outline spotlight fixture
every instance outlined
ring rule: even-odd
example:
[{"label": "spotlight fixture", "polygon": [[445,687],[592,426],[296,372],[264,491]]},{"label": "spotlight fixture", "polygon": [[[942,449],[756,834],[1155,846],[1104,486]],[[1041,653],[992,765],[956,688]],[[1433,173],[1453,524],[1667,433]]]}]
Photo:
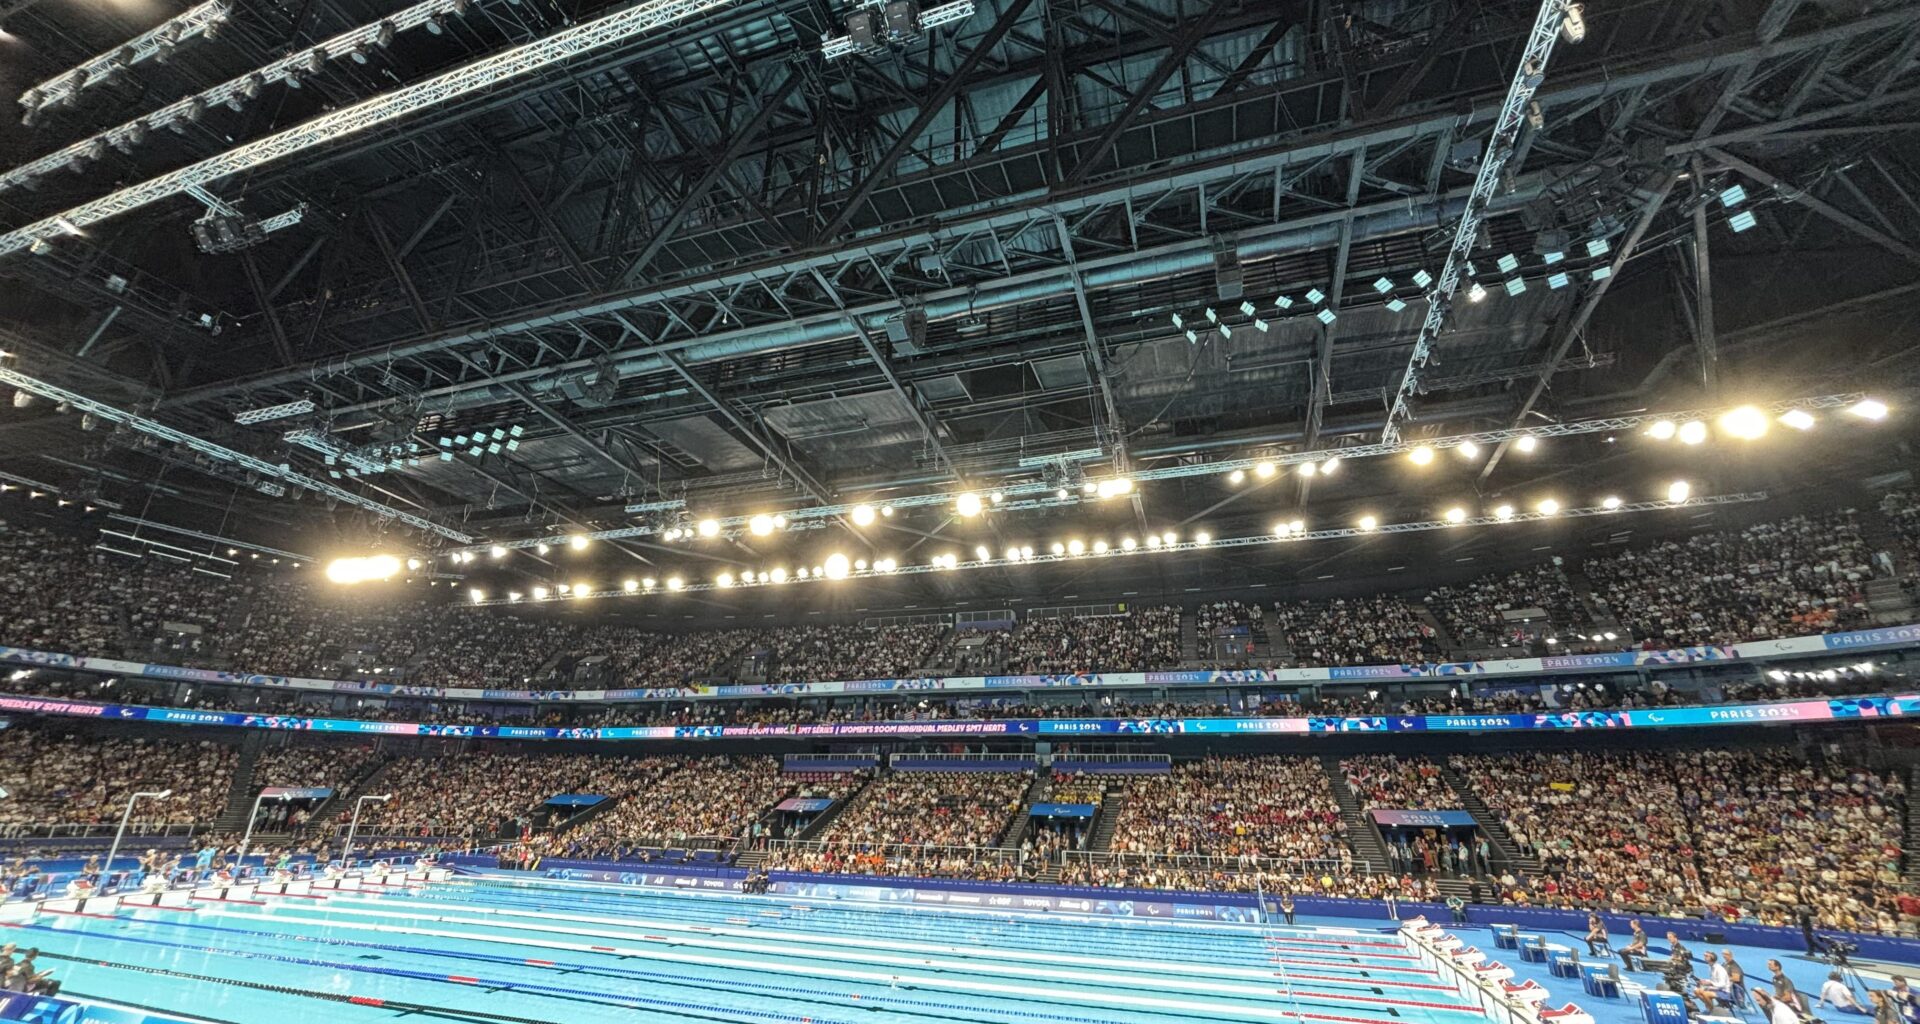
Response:
[{"label": "spotlight fixture", "polygon": [[850,572],[850,561],[844,554],[838,553],[830,554],[823,564],[824,574],[830,579],[835,580],[844,579]]},{"label": "spotlight fixture", "polygon": [[1320,464],[1320,472],[1322,476],[1332,474],[1338,467],[1341,463],[1341,458],[1333,455]]},{"label": "spotlight fixture", "polygon": [[1679,428],[1677,437],[1685,445],[1697,445],[1702,443],[1707,439],[1708,431],[1706,424],[1702,421],[1694,420],[1682,424]]},{"label": "spotlight fixture", "polygon": [[1275,463],[1263,460],[1256,464],[1255,469],[1255,474],[1263,479],[1273,477],[1277,471],[1277,467]]},{"label": "spotlight fixture", "polygon": [[718,537],[721,528],[717,520],[709,518],[698,522],[697,529],[699,536],[706,538]]},{"label": "spotlight fixture", "polygon": [[491,557],[498,559],[504,557],[507,553],[507,549],[499,545],[492,545],[489,550]]},{"label": "spotlight fixture", "polygon": [[1526,453],[1532,453],[1538,448],[1538,441],[1536,437],[1532,435],[1524,435],[1515,440],[1514,445],[1519,452]]},{"label": "spotlight fixture", "polygon": [[1479,453],[1478,445],[1470,441],[1466,441],[1456,446],[1457,452],[1463,457],[1469,459],[1477,457]]},{"label": "spotlight fixture", "polygon": [[1649,426],[1646,432],[1648,436],[1656,440],[1663,441],[1671,440],[1676,436],[1678,428],[1676,424],[1670,420],[1662,419],[1654,422]]},{"label": "spotlight fixture", "polygon": [[1369,514],[1360,517],[1357,521],[1358,528],[1363,531],[1371,531],[1376,529],[1379,525],[1377,517]]},{"label": "spotlight fixture", "polygon": [[1096,554],[1104,554],[1109,550],[1109,546],[1107,542],[1103,540],[1096,540],[1092,546],[1092,551]]},{"label": "spotlight fixture", "polygon": [[1411,461],[1417,465],[1428,465],[1434,460],[1434,453],[1431,447],[1423,445],[1409,451],[1408,456]]},{"label": "spotlight fixture", "polygon": [[1725,413],[1718,419],[1717,424],[1721,433],[1742,440],[1756,440],[1764,436],[1770,427],[1769,419],[1763,411],[1751,405],[1743,405]]},{"label": "spotlight fixture", "polygon": [[977,494],[967,492],[959,495],[955,502],[955,510],[961,517],[969,518],[979,515],[982,510],[981,500]]},{"label": "spotlight fixture", "polygon": [[1457,524],[1463,522],[1467,517],[1467,513],[1465,509],[1457,506],[1446,510],[1444,517],[1447,522]]},{"label": "spotlight fixture", "polygon": [[1541,514],[1550,516],[1556,514],[1560,508],[1558,501],[1551,498],[1540,500],[1536,507]]},{"label": "spotlight fixture", "polygon": [[[755,536],[766,536],[771,534],[775,528],[773,517],[765,514],[759,514],[751,517],[749,521],[749,532]],[[869,518],[872,513],[869,509]]]},{"label": "spotlight fixture", "polygon": [[1203,546],[1209,544],[1212,538],[1210,533],[1206,531],[1199,531],[1194,534],[1193,540],[1195,544]]},{"label": "spotlight fixture", "polygon": [[630,578],[623,581],[623,590],[628,593],[633,593],[639,590],[640,585],[638,580]]},{"label": "spotlight fixture", "polygon": [[875,521],[876,513],[871,505],[859,505],[851,510],[851,519],[855,525],[863,527],[871,525]]},{"label": "spotlight fixture", "polygon": [[574,535],[569,540],[569,545],[573,550],[578,551],[586,549],[589,543],[589,539],[583,535]]},{"label": "spotlight fixture", "polygon": [[1690,483],[1683,480],[1678,480],[1671,483],[1667,490],[1667,500],[1675,503],[1684,502],[1690,497],[1691,491]]},{"label": "spotlight fixture", "polygon": [[1512,505],[1508,504],[1503,504],[1495,508],[1494,513],[1496,520],[1503,521],[1511,520],[1515,511]]},{"label": "spotlight fixture", "polygon": [[1229,474],[1228,479],[1231,484],[1235,485],[1239,485],[1245,482],[1246,478],[1246,474],[1244,470],[1236,469]]},{"label": "spotlight fixture", "polygon": [[1877,421],[1885,419],[1889,411],[1888,405],[1878,400],[1869,398],[1861,401],[1847,409],[1848,413],[1864,419]]},{"label": "spotlight fixture", "polygon": [[1616,496],[1607,496],[1602,503],[1602,507],[1608,510],[1615,510],[1622,506],[1622,500]]},{"label": "spotlight fixture", "polygon": [[1815,417],[1806,411],[1799,409],[1791,409],[1777,417],[1780,423],[1795,430],[1804,431],[1811,429],[1816,423]]},{"label": "spotlight fixture", "polygon": [[1317,464],[1312,462],[1301,463],[1299,470],[1300,476],[1311,478],[1316,474],[1317,468]]}]

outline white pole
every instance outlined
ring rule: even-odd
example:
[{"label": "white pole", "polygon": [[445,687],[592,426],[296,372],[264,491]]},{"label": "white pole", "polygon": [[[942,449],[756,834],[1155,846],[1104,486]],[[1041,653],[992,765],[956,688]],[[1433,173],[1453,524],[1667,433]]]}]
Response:
[{"label": "white pole", "polygon": [[130,796],[103,868],[102,887],[113,869],[113,861],[121,844],[136,802],[143,797],[163,800],[172,797],[171,789],[159,791],[136,791]]},{"label": "white pole", "polygon": [[342,871],[346,870],[349,865],[348,854],[350,852],[364,803],[371,801],[383,803],[390,801],[392,794],[382,795],[363,795],[356,800],[355,808],[346,840],[340,855]]},{"label": "white pole", "polygon": [[[250,840],[261,805],[267,794],[264,788],[253,803],[236,859],[234,871],[236,878],[244,866],[244,860],[250,845]],[[286,797],[277,797],[278,800]]]}]

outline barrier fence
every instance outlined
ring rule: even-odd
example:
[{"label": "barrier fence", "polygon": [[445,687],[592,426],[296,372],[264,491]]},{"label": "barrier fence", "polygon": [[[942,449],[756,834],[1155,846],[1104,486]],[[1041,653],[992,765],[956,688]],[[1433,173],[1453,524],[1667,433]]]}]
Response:
[{"label": "barrier fence", "polygon": [[1020,850],[995,847],[950,846],[927,846],[831,840],[826,841],[772,840],[767,844],[768,858],[763,864],[770,870],[833,873],[853,873],[899,877],[915,874],[938,877],[944,872],[971,875],[983,868],[991,868],[1010,876],[1020,873],[1024,866],[1037,871],[1046,864],[1044,858],[1024,856]]},{"label": "barrier fence", "polygon": [[[118,828],[118,822],[103,823],[59,823],[35,825],[25,824],[0,824],[0,839],[33,839],[103,838],[113,836]],[[188,822],[135,821],[128,822],[124,834],[128,836],[155,837],[190,836],[207,826]]]},{"label": "barrier fence", "polygon": [[1105,869],[1136,871],[1164,870],[1203,873],[1256,874],[1268,879],[1302,878],[1311,879],[1324,875],[1345,876],[1369,876],[1373,872],[1365,861],[1344,862],[1337,859],[1296,859],[1200,854],[1169,854],[1114,851],[1085,851],[1067,850],[1060,853],[1063,868],[1086,868],[1090,873]]}]

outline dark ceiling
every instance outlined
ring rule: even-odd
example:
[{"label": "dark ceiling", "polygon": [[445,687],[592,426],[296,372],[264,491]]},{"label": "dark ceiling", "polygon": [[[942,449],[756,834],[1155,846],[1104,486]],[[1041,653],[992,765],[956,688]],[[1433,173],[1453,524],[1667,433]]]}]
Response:
[{"label": "dark ceiling", "polygon": [[[1216,0],[997,0],[893,53],[823,62],[817,44],[845,12],[824,1],[743,0],[213,182],[207,192],[257,219],[305,204],[302,221],[237,254],[201,254],[189,233],[206,200],[180,193],[0,260],[0,365],[315,479],[341,468],[284,436],[302,428],[341,450],[519,428],[515,446],[333,481],[355,495],[488,543],[636,526],[654,531],[595,548],[606,572],[755,566],[835,546],[922,562],[938,552],[1167,529],[1249,536],[1296,515],[1322,525],[1435,518],[1446,505],[1652,496],[1681,473],[1703,494],[1821,495],[1907,463],[1907,420],[1823,427],[1791,442],[1673,451],[1626,431],[1556,439],[1529,456],[1500,447],[1415,473],[1397,459],[1356,460],[1335,479],[1232,488],[1213,462],[1375,443],[1425,312],[1414,273],[1437,272],[1537,6],[1499,1],[1338,3]],[[1861,391],[1895,399],[1911,382],[1920,286],[1920,4],[1802,0],[1589,2],[1585,41],[1560,44],[1473,258],[1490,297],[1456,304],[1404,433],[1422,437]],[[322,555],[380,545],[429,551],[431,536],[321,495],[264,495],[258,474],[40,401],[0,410],[0,472],[179,525]],[[619,4],[476,0],[439,35],[407,30],[364,63],[333,59],[295,90],[271,83],[250,103],[0,196],[0,230],[18,229],[321,115],[620,9]],[[0,164],[12,167],[392,12],[368,0],[237,1],[228,24],[26,126],[0,125]],[[697,519],[1158,471],[1126,500],[1057,503],[957,522],[943,505],[903,511],[880,527],[669,545],[669,519],[627,507],[677,501]],[[13,95],[180,12],[178,4],[9,0],[0,91]],[[1319,579],[1317,557],[1252,548],[1179,559],[1148,585]],[[1361,574],[1472,557],[1423,534],[1323,550]],[[1005,593],[983,572],[913,584],[899,604]],[[1059,567],[1041,590],[1127,589],[1131,570]],[[312,414],[243,426],[235,413],[305,399]],[[1171,316],[1197,320],[1212,306],[1233,328],[1188,339]],[[1528,290],[1508,296],[1496,261],[1512,252]],[[1541,233],[1564,232],[1571,259],[1547,267]],[[513,571],[547,578],[575,569],[515,555]],[[1324,305],[1275,306],[1323,290]]]}]

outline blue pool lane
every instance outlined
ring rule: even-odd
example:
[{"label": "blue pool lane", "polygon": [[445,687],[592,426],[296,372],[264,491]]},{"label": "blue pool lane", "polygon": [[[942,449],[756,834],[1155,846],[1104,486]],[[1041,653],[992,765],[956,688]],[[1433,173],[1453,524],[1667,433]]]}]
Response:
[{"label": "blue pool lane", "polygon": [[1373,931],[1030,916],[755,896],[661,893],[578,883],[456,881],[413,892],[243,904],[198,904],[195,912],[142,910],[110,919],[44,915],[26,925],[0,928],[0,940],[39,947],[69,992],[217,1021],[266,1022],[424,1019],[483,1022],[721,1022],[725,1024],[873,1024],[878,1021],[971,1024],[1163,1024],[1193,1021],[1477,1024],[1485,1018],[1391,934]]}]

